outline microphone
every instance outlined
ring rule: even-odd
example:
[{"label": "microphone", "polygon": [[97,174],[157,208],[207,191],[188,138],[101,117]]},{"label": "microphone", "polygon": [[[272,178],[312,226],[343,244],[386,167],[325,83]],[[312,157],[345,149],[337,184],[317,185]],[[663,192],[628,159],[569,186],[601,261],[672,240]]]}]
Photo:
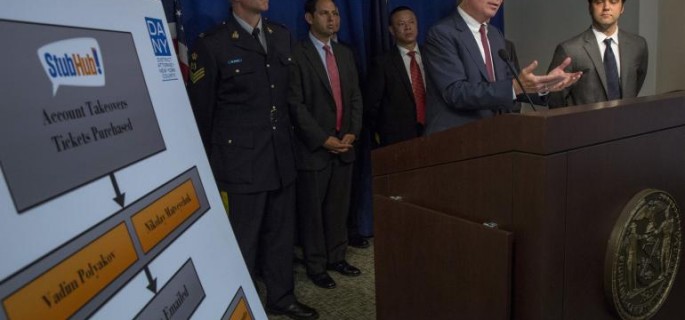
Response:
[{"label": "microphone", "polygon": [[523,93],[527,99],[530,104],[533,111],[537,111],[531,99],[525,90],[518,76],[518,74],[514,67],[512,66],[510,62],[510,58],[508,52],[504,49],[500,49],[498,52],[499,57],[504,61],[510,70],[513,74],[516,81],[519,85],[520,86]]}]

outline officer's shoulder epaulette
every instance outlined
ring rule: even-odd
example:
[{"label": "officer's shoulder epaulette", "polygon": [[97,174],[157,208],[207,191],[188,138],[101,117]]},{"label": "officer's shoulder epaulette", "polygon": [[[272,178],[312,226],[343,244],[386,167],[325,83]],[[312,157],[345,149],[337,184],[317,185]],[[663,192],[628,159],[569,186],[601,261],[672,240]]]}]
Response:
[{"label": "officer's shoulder epaulette", "polygon": [[202,38],[211,37],[216,35],[220,33],[226,26],[226,25],[225,21],[221,23],[212,27],[208,30],[202,33],[200,33],[199,37]]},{"label": "officer's shoulder epaulette", "polygon": [[285,31],[288,31],[288,29],[286,25],[281,23],[270,20],[266,18],[265,17],[264,22],[269,27],[270,27],[275,30],[278,29]]}]

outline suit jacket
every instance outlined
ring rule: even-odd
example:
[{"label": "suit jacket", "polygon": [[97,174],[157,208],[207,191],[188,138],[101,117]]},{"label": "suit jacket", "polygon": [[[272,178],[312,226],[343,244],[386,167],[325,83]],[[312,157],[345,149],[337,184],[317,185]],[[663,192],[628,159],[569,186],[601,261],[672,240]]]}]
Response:
[{"label": "suit jacket", "polygon": [[267,54],[253,37],[242,28],[231,14],[225,23],[215,28],[197,40],[190,60],[191,76],[188,92],[201,136],[216,180],[222,190],[237,193],[249,193],[273,190],[294,182],[296,175],[292,125],[287,104],[288,66],[291,62],[291,35],[283,26],[263,20],[263,26],[267,44]]},{"label": "suit jacket", "polygon": [[465,124],[476,120],[492,116],[497,110],[510,110],[514,104],[512,84],[513,75],[498,54],[498,50],[505,49],[505,41],[501,31],[488,24],[488,35],[496,81],[488,83],[486,67],[474,36],[457,10],[453,14],[441,20],[429,30],[424,51],[426,58],[425,65],[430,85],[427,94],[427,122],[426,133],[429,134]]},{"label": "suit jacket", "polygon": [[[572,59],[572,64],[565,70],[570,71],[585,71],[581,79],[571,87],[563,91],[551,94],[549,102],[550,107],[561,107],[607,101],[606,76],[602,58],[603,54],[600,50],[595,36],[591,28],[584,32],[558,45],[556,49],[550,66],[550,70],[556,67],[569,55]],[[643,37],[620,30],[618,34],[620,67],[620,85],[623,98],[631,98],[637,96],[644,82],[646,76],[648,63],[648,51],[646,42]]]},{"label": "suit jacket", "polygon": [[[364,99],[365,115],[368,125],[374,134],[378,134],[381,146],[392,144],[420,136],[423,132],[423,126],[417,123],[416,106],[409,73],[408,75],[400,49],[394,46],[390,51],[375,60],[369,76]],[[424,57],[422,69],[427,76]],[[424,83],[428,84],[425,78]]]},{"label": "suit jacket", "polygon": [[362,99],[353,52],[344,45],[331,41],[331,45],[339,71],[342,95],[343,110],[341,131],[336,133],[336,106],[325,66],[311,40],[306,39],[294,47],[292,54],[294,63],[290,68],[290,75],[288,97],[288,101],[294,124],[295,132],[298,138],[296,143],[297,169],[302,170],[322,170],[333,157],[338,157],[344,162],[350,163],[355,159],[354,148],[347,152],[336,156],[322,146],[329,136],[341,137],[346,134],[354,134],[358,139],[362,123]]}]

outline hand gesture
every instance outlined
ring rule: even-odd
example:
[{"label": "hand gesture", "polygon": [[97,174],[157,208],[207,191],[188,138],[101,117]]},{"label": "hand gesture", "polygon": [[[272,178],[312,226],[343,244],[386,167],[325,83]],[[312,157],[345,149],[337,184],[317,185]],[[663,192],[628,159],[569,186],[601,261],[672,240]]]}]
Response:
[{"label": "hand gesture", "polygon": [[350,143],[345,143],[336,137],[330,135],[324,143],[323,147],[331,152],[331,153],[336,154],[347,152],[352,146]]},{"label": "hand gesture", "polygon": [[[546,75],[536,75],[532,72],[538,67],[538,62],[534,61],[529,65],[521,70],[520,78],[523,88],[527,92],[541,92],[559,91],[573,84],[579,80],[583,72],[568,73],[563,70],[571,63],[571,58],[567,57],[562,63],[551,71]],[[516,94],[522,93],[521,87],[514,83]]]}]

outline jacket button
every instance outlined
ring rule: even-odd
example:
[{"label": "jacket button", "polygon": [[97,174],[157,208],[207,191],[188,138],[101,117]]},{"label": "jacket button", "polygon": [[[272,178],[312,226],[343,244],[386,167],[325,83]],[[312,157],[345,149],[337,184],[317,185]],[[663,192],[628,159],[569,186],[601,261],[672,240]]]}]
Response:
[{"label": "jacket button", "polygon": [[230,138],[228,141],[228,144],[232,144],[232,140]]}]

